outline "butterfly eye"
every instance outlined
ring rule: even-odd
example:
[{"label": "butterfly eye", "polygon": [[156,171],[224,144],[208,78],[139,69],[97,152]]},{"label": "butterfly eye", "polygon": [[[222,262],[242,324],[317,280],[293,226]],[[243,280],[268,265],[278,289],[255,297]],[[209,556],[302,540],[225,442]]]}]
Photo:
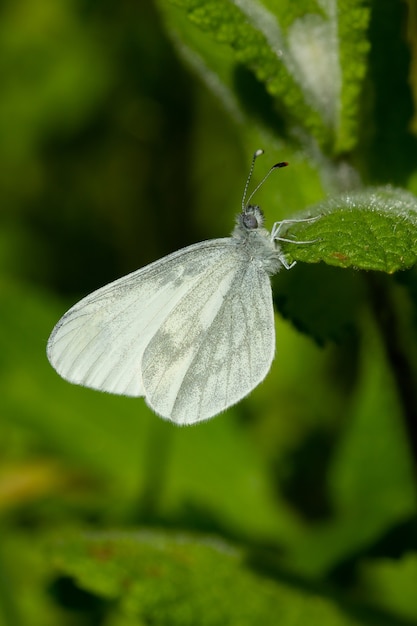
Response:
[{"label": "butterfly eye", "polygon": [[258,228],[258,221],[255,215],[246,213],[244,213],[242,217],[242,221],[244,226],[248,229],[250,230]]}]

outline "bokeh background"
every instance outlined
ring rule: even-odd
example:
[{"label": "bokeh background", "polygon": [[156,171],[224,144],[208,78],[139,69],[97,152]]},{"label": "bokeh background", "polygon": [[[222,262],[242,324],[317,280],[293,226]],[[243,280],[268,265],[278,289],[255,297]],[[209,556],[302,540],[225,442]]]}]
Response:
[{"label": "bokeh background", "polygon": [[[179,428],[154,416],[142,400],[114,397],[71,385],[60,379],[47,362],[44,348],[54,324],[73,303],[97,287],[181,247],[207,238],[228,236],[238,211],[252,153],[261,146],[267,152],[257,163],[257,181],[275,161],[288,160],[291,166],[274,174],[256,198],[266,212],[267,226],[341,190],[390,183],[417,192],[416,99],[417,14],[414,1],[345,2],[254,2],[244,20],[262,31],[262,16],[274,14],[287,36],[295,67],[307,54],[305,72],[293,70],[301,90],[272,88],[255,38],[246,49],[246,30],[227,13],[237,3],[65,0],[5,0],[0,7],[0,398],[0,626],[38,625],[230,624],[417,625],[416,424],[416,277],[412,268],[393,277],[315,265],[298,267],[275,281],[277,355],[268,379],[241,403],[211,421],[191,428]],[[342,97],[332,91],[335,78],[343,82]],[[332,25],[333,31],[320,30],[317,18]],[[343,71],[335,75],[334,47]],[[310,35],[315,46],[300,49]],[[291,28],[297,19],[301,34]]]}]

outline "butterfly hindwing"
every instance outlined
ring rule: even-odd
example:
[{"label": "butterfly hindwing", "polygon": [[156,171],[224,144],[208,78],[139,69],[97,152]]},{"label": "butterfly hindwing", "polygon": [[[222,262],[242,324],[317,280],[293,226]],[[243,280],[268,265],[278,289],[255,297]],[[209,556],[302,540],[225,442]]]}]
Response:
[{"label": "butterfly hindwing", "polygon": [[275,336],[272,294],[269,276],[255,263],[248,263],[238,250],[235,255],[228,254],[228,263],[214,264],[210,273],[208,269],[193,286],[193,290],[181,299],[152,338],[144,352],[142,363],[142,374],[146,400],[154,411],[180,424],[189,424],[207,419],[227,408],[245,396],[264,379],[270,368],[275,349]]}]

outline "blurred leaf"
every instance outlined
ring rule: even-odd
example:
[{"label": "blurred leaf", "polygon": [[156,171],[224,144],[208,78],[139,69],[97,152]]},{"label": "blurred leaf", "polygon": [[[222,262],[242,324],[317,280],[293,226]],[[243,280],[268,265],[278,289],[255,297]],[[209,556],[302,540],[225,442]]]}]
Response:
[{"label": "blurred leaf", "polygon": [[[316,590],[312,592],[305,587],[278,578],[274,580],[251,570],[245,562],[245,552],[214,538],[200,538],[184,534],[172,535],[150,531],[140,531],[133,533],[120,533],[90,534],[59,541],[52,548],[52,558],[57,573],[72,576],[81,588],[117,602],[118,608],[124,619],[137,623],[150,623],[173,626],[234,624],[241,626],[259,624],[276,624],[278,619],[280,626],[306,623],[316,626],[355,626],[377,623],[370,615],[363,614],[357,608],[355,617],[344,612],[334,600]],[[388,619],[384,624],[395,624]]]},{"label": "blurred leaf", "polygon": [[356,392],[352,398],[351,417],[346,426],[346,431],[334,459],[331,483],[333,497],[339,511],[346,518],[353,516],[360,522],[363,530],[376,523],[385,527],[394,521],[407,516],[416,509],[416,494],[413,468],[410,456],[410,451],[403,427],[401,406],[382,342],[369,320],[365,318],[361,350],[361,361]]},{"label": "blurred leaf", "polygon": [[0,626],[21,626],[28,624],[47,626],[56,626],[69,623],[63,621],[65,617],[59,607],[54,604],[48,592],[48,588],[51,579],[50,566],[41,549],[39,540],[32,527],[32,533],[22,533],[11,531],[1,524],[0,529]]},{"label": "blurred leaf", "polygon": [[415,624],[417,620],[416,588],[417,584],[417,554],[411,552],[398,560],[390,559],[380,559],[366,560],[361,564],[359,581],[360,589],[360,595],[365,596],[376,605],[397,614],[402,618],[412,620]]},{"label": "blurred leaf", "polygon": [[351,554],[356,553],[380,537],[387,529],[416,512],[416,492],[413,467],[408,444],[403,428],[402,408],[381,340],[369,319],[364,319],[360,366],[357,376],[356,390],[351,394],[344,431],[334,452],[329,474],[329,488],[335,515],[333,520],[318,526],[294,547],[293,562],[299,562],[303,571],[324,573]]},{"label": "blurred leaf", "polygon": [[307,245],[296,245],[283,242],[282,247],[289,259],[314,263],[324,261],[330,265],[368,270],[376,270],[390,273],[409,267],[417,261],[417,198],[412,194],[404,190],[386,187],[348,193],[330,198],[310,208],[307,214],[321,217],[313,223],[298,224],[290,229],[290,233],[297,233],[297,238],[293,241],[312,241]]}]

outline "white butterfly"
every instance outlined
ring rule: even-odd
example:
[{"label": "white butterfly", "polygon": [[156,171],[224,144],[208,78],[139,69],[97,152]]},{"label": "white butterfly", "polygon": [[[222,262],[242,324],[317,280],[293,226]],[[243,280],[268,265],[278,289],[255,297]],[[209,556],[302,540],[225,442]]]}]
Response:
[{"label": "white butterfly", "polygon": [[256,158],[264,151],[258,150],[254,155],[242,203],[242,209],[231,237],[201,242],[182,249],[101,288],[81,300],[63,316],[52,331],[47,348],[49,361],[59,374],[68,381],[103,391],[130,396],[144,396],[147,403],[157,414],[178,424],[190,424],[208,419],[236,403],[252,391],[266,376],[271,366],[275,350],[274,317],[270,276],[278,272],[281,267],[291,268],[279,246],[279,242],[305,243],[285,239],[279,235],[286,224],[302,220],[286,220],[275,223],[270,234],[263,226],[263,215],[260,208],[250,204],[251,198],[273,169],[287,165],[282,163],[275,164],[245,203],[246,194]]}]

